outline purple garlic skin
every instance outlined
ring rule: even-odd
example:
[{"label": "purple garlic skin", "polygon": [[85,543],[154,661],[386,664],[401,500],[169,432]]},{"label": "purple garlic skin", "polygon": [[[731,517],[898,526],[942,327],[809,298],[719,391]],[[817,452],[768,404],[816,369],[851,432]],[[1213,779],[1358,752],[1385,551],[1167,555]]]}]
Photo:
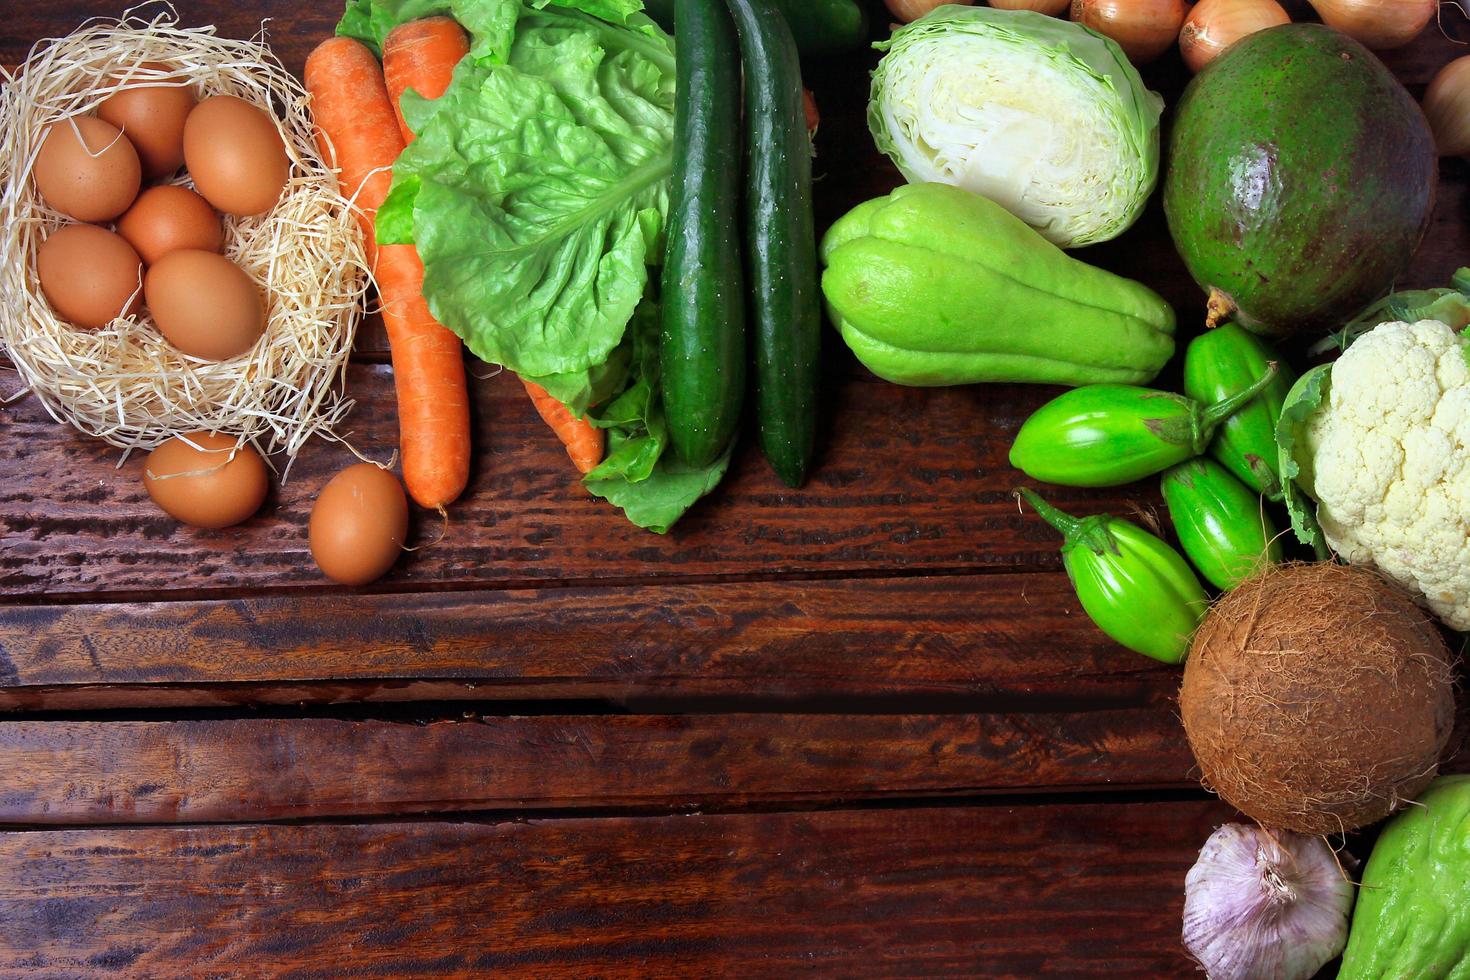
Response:
[{"label": "purple garlic skin", "polygon": [[1308,980],[1344,949],[1355,888],[1322,838],[1240,824],[1225,824],[1212,834],[1186,877],[1183,934],[1185,948],[1213,980]]}]

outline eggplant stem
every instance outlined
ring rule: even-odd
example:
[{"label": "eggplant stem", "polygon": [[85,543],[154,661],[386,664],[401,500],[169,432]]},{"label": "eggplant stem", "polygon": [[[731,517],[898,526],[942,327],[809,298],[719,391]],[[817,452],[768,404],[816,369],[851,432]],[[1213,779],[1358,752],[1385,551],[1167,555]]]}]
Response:
[{"label": "eggplant stem", "polygon": [[1273,361],[1268,363],[1267,368],[1263,375],[1248,387],[1225,399],[1203,408],[1199,415],[1199,431],[1195,452],[1203,454],[1219,425],[1262,393],[1275,379],[1279,372],[1278,364]]},{"label": "eggplant stem", "polygon": [[1083,521],[1051,505],[1032,490],[1025,488],[1019,488],[1013,491],[1013,495],[1028,502],[1042,519],[1070,541],[1080,529]]}]

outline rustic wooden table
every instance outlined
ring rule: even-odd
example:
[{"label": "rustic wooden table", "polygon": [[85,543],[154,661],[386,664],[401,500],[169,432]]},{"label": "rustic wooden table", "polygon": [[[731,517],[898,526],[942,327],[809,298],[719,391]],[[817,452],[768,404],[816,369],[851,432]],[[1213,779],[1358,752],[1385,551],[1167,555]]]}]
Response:
[{"label": "rustic wooden table", "polygon": [[[502,377],[476,382],[476,470],[447,537],[366,590],[324,583],[308,555],[304,525],[316,490],[352,457],[339,445],[311,445],[259,515],[240,528],[206,534],[179,526],[149,503],[133,461],[52,421],[32,398],[0,414],[0,759],[0,974],[418,974],[516,969],[580,974],[925,973],[1190,976],[1178,939],[1182,880],[1205,836],[1232,812],[1198,789],[1172,703],[1179,672],[1112,646],[1083,617],[1060,569],[1053,533],[1014,506],[1006,450],[1022,418],[1056,392],[1039,387],[901,388],[872,379],[831,336],[822,459],[806,489],[784,490],[747,444],[723,487],[664,539],[639,530],[584,493],[518,386]],[[820,66],[809,78],[820,104],[818,207],[824,223],[899,180],[873,148],[862,118],[871,56]],[[267,17],[271,42],[293,72],[333,26],[338,3],[178,1],[183,21],[246,37]],[[1084,257],[1157,287],[1194,324],[1203,305],[1173,252],[1156,206],[1132,233]],[[380,326],[369,323],[349,373],[354,443],[384,452],[395,444],[394,396]],[[1411,284],[1442,284],[1470,254],[1470,170],[1447,160],[1438,212]],[[0,22],[0,63],[17,65],[33,41],[119,8],[97,0],[11,5]],[[1461,48],[1436,31],[1386,58],[1415,93]],[[1152,490],[1054,493],[1079,511],[1153,504]],[[1173,101],[1186,78],[1173,54],[1146,74]]]}]

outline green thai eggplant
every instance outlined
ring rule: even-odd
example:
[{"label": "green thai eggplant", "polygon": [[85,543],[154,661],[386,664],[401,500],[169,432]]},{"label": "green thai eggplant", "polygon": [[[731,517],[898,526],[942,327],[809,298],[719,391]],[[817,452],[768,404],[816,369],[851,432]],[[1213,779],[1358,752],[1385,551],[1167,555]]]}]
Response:
[{"label": "green thai eggplant", "polygon": [[1150,288],[1072,258],[992,200],[946,184],[905,184],[886,197],[862,203],[832,225],[821,242],[822,286],[831,320],[860,361],[877,376],[899,384],[930,386],[993,382],[1025,382],[1073,385],[1107,382],[1143,384],[1154,378],[1174,353],[1175,312]]},{"label": "green thai eggplant", "polygon": [[1022,425],[1009,454],[1011,464],[1035,479],[1068,486],[1105,487],[1129,483],[1157,473],[1184,460],[1204,453],[1219,426],[1273,382],[1277,368],[1273,365],[1249,387],[1224,400],[1208,405],[1175,393],[1125,385],[1091,385],[1066,392],[1041,407]]},{"label": "green thai eggplant", "polygon": [[1462,980],[1470,975],[1470,832],[1470,774],[1439,777],[1418,798],[1385,825],[1366,865],[1339,974],[1341,980],[1401,978]]},{"label": "green thai eggplant", "polygon": [[1187,396],[1203,403],[1214,403],[1240,392],[1261,376],[1271,362],[1279,365],[1275,380],[1257,397],[1223,422],[1208,451],[1247,486],[1277,502],[1283,497],[1275,433],[1282,407],[1296,377],[1274,349],[1258,337],[1233,322],[1202,333],[1187,346],[1183,369],[1183,390]]},{"label": "green thai eggplant", "polygon": [[1218,588],[1228,591],[1264,564],[1281,562],[1282,552],[1274,524],[1264,510],[1261,496],[1237,479],[1220,464],[1206,457],[1196,457],[1167,469],[1161,479],[1162,494],[1183,551],[1203,577]]},{"label": "green thai eggplant", "polygon": [[1123,646],[1168,664],[1184,661],[1192,635],[1207,610],[1209,601],[1203,587],[1180,554],[1159,538],[1132,523],[1106,514],[1077,519],[1055,508],[1029,489],[1015,491],[1064,537],[1062,549],[1063,564],[1085,612],[1102,631]]}]

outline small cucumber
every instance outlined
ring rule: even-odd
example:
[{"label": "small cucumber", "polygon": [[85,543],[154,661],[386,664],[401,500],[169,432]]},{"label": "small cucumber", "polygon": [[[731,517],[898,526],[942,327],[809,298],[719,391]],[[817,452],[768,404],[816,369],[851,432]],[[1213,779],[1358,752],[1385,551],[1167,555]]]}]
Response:
[{"label": "small cucumber", "polygon": [[739,33],[744,73],[746,144],[746,259],[751,291],[750,321],[753,328],[756,414],[763,451],[779,477],[793,488],[803,482],[812,457],[816,427],[821,321],[812,189],[811,142],[807,132],[798,52],[792,34],[774,0],[727,0]]},{"label": "small cucumber", "polygon": [[669,436],[677,457],[689,467],[708,467],[728,448],[738,428],[745,387],[746,360],[744,314],[745,293],[739,237],[741,80],[737,36],[724,0],[677,0],[675,147],[667,244],[663,273],[660,359]]}]

